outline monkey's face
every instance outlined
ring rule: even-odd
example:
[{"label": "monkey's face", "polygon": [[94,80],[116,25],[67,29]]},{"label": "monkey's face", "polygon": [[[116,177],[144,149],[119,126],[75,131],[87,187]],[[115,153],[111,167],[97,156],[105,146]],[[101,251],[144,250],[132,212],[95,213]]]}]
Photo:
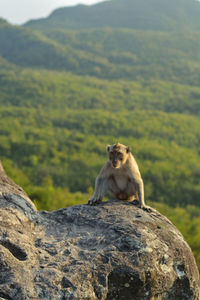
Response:
[{"label": "monkey's face", "polygon": [[108,154],[109,156],[109,160],[111,164],[112,167],[116,169],[121,168],[122,166],[126,161],[128,157],[130,150],[130,148],[129,147],[119,143],[115,144],[110,146],[109,144],[107,147]]},{"label": "monkey's face", "polygon": [[111,163],[111,165],[113,168],[117,168],[116,169],[121,167],[125,161],[125,155],[121,152],[115,151],[111,151],[113,152],[109,152],[109,159]]}]

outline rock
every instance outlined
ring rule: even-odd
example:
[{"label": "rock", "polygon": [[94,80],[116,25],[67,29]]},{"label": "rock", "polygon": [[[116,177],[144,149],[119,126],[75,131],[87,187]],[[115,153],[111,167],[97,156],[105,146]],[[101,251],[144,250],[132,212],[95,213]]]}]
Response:
[{"label": "rock", "polygon": [[198,270],[191,250],[180,233],[169,220],[153,209],[149,212],[140,209],[131,204],[120,201],[108,201],[97,206],[79,205],[52,212],[38,212],[24,191],[8,178],[1,166],[0,174],[0,299],[15,300],[33,299],[56,300],[74,299],[78,300],[83,299],[130,300],[199,300],[199,279]]}]

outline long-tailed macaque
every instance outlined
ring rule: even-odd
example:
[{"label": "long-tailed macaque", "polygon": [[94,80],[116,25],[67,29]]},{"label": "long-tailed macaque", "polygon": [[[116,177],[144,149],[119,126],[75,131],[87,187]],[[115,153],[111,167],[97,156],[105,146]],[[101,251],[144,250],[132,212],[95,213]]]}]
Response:
[{"label": "long-tailed macaque", "polygon": [[108,155],[108,159],[96,179],[95,186],[95,190],[93,195],[88,202],[88,204],[93,205],[100,203],[106,193],[109,193],[116,198],[120,200],[133,201],[131,200],[138,199],[140,208],[145,208],[144,197],[144,192],[143,181],[137,164],[133,156],[130,151],[129,147],[119,143],[115,143],[117,144],[107,146]]}]

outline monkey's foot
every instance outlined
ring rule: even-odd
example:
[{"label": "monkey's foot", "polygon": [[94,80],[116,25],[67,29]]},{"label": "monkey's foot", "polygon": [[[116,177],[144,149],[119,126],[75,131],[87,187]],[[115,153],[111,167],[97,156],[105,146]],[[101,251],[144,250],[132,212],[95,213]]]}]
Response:
[{"label": "monkey's foot", "polygon": [[148,206],[143,206],[140,208],[147,212],[152,212],[152,209]]},{"label": "monkey's foot", "polygon": [[136,206],[139,206],[139,201],[136,199],[134,199],[131,203]]},{"label": "monkey's foot", "polygon": [[152,212],[152,211],[151,207],[144,205],[140,206],[139,203],[139,201],[135,199],[131,202],[131,203],[139,208],[140,208],[147,212]]},{"label": "monkey's foot", "polygon": [[88,204],[88,205],[92,205],[90,206],[95,205],[96,205],[102,202],[102,199],[100,198],[101,199],[97,198],[93,198],[93,197],[89,199]]}]

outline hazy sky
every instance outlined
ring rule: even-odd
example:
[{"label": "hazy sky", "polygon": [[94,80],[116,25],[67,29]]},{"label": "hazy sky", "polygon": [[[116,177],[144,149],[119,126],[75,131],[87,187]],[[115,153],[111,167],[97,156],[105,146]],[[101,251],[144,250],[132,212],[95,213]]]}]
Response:
[{"label": "hazy sky", "polygon": [[49,15],[55,8],[74,5],[82,3],[85,4],[93,4],[98,2],[102,2],[104,0],[0,0],[0,17],[1,17],[7,20],[12,23],[17,24],[21,24],[31,19],[45,17]]}]

